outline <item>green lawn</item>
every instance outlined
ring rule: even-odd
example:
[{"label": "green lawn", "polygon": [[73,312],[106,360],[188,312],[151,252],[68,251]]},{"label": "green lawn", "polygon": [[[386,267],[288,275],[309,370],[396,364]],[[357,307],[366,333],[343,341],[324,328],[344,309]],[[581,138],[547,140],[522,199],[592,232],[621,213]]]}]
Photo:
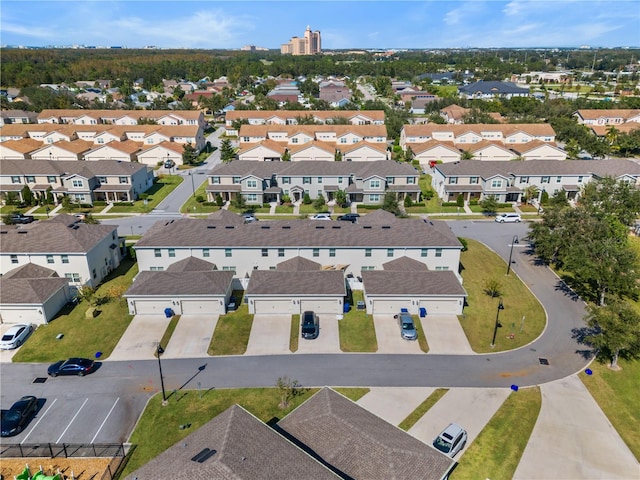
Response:
[{"label": "green lawn", "polygon": [[178,322],[181,317],[180,315],[174,315],[171,319],[166,329],[160,342],[160,346],[164,349],[166,349],[171,337],[177,326]]},{"label": "green lawn", "polygon": [[[378,348],[373,319],[372,315],[368,315],[365,310],[357,310],[353,307],[348,313],[344,314],[343,319],[338,321],[341,351],[346,352],[376,352]],[[356,305],[358,300],[363,300],[363,291],[353,291],[353,304]]]},{"label": "green lawn", "polygon": [[538,387],[513,391],[460,459],[460,463],[450,476],[451,480],[474,480],[478,479],[505,480],[512,479],[536,422],[541,406],[541,393]]},{"label": "green lawn", "polygon": [[619,360],[621,370],[615,371],[608,368],[608,364],[593,362],[590,368],[594,373],[590,376],[583,372],[578,375],[614,427],[637,459],[640,461],[640,402],[638,398],[640,390],[640,360],[631,361]]},{"label": "green lawn", "polygon": [[290,352],[296,352],[298,349],[299,340],[300,336],[300,314],[292,315],[290,333]]},{"label": "green lawn", "polygon": [[428,397],[406,418],[400,423],[398,427],[403,430],[407,431],[416,424],[419,419],[449,391],[445,388],[438,388]]},{"label": "green lawn", "polygon": [[294,206],[289,204],[283,204],[285,205],[280,205],[276,207],[276,213],[281,214],[293,214],[294,210]]},{"label": "green lawn", "polygon": [[183,177],[176,175],[161,175],[156,180],[153,186],[145,192],[148,196],[146,206],[143,199],[135,201],[133,206],[120,206],[116,205],[109,210],[109,213],[149,213],[183,181]]},{"label": "green lawn", "polygon": [[253,315],[248,313],[248,306],[242,302],[242,291],[234,291],[233,295],[236,297],[239,306],[236,311],[227,313],[219,318],[208,351],[208,355],[241,355],[245,353],[253,321]]},{"label": "green lawn", "polygon": [[422,323],[418,315],[412,315],[416,329],[418,337],[418,341],[420,348],[423,352],[428,353],[429,349],[427,338],[423,330]]},{"label": "green lawn", "polygon": [[[102,353],[101,359],[107,358],[111,353],[132,319],[124,299],[115,298],[96,307],[100,312],[95,318],[86,318],[85,314],[90,305],[85,300],[73,308],[65,307],[59,315],[47,325],[40,326],[20,349],[12,359],[16,362],[52,362],[74,356],[94,358],[97,351]],[[131,259],[125,259],[120,265],[97,290],[95,298],[107,298],[108,294],[123,293],[130,285],[138,270],[137,265]],[[58,334],[64,335],[61,339],[55,339]]]},{"label": "green lawn", "polygon": [[[469,249],[461,254],[462,275],[464,280],[464,286],[468,294],[466,307],[460,321],[471,346],[475,352],[482,353],[514,349],[526,345],[541,334],[546,323],[546,318],[543,308],[526,286],[513,272],[507,278],[506,273],[507,265],[499,256],[478,242],[467,239]],[[504,308],[500,313],[499,320],[503,327],[498,329],[495,348],[490,347],[493,333],[499,300],[484,293],[485,283],[488,279],[494,279],[500,283]]]},{"label": "green lawn", "polygon": [[207,199],[206,190],[207,184],[206,182],[201,185],[195,190],[195,195],[190,196],[180,209],[180,213],[211,213],[220,209],[220,207],[216,206],[208,206],[196,201],[196,198],[200,196],[206,200]]}]

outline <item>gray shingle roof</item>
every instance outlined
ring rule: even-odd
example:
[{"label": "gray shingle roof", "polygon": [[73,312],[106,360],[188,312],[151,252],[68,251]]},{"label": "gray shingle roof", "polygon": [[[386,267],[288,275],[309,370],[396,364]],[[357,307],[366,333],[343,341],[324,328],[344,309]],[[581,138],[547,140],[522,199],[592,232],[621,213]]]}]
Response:
[{"label": "gray shingle roof", "polygon": [[3,275],[0,279],[0,304],[34,304],[38,305],[43,303],[67,284],[69,280],[66,278],[55,277],[43,278],[7,278]]},{"label": "gray shingle roof", "polygon": [[2,175],[37,175],[41,176],[48,175],[65,176],[76,174],[86,177],[101,176],[127,176],[132,175],[141,170],[147,170],[147,165],[136,162],[119,161],[115,160],[77,161],[49,160],[41,160],[21,159],[19,160],[2,160]]},{"label": "gray shingle roof", "polygon": [[288,271],[266,270],[254,270],[251,275],[246,291],[246,295],[283,295],[289,297],[295,295],[346,295],[346,289],[343,271]]},{"label": "gray shingle roof", "polygon": [[305,258],[297,256],[285,261],[281,262],[276,265],[277,270],[284,271],[311,271],[320,270],[321,264]]},{"label": "gray shingle roof", "polygon": [[466,292],[452,271],[434,271],[418,272],[416,271],[409,273],[401,271],[362,271],[362,276],[365,292],[370,295],[393,295],[397,296],[418,295],[427,295],[431,296],[442,295],[462,295],[466,296]]},{"label": "gray shingle roof", "polygon": [[485,81],[481,80],[474,83],[464,86],[459,87],[459,92],[467,94],[473,94],[478,93],[491,94],[495,93],[502,94],[518,94],[529,93],[529,88],[518,87],[515,83],[511,82],[495,81]]},{"label": "gray shingle roof", "polygon": [[[74,218],[73,222],[64,223],[65,218],[42,221],[38,221],[27,225],[23,225],[16,229],[2,229],[0,239],[3,254],[36,253],[50,253],[54,254],[75,253],[85,253],[89,251],[104,239],[111,236],[116,232],[116,226],[79,223],[74,217],[64,216],[68,218]],[[113,243],[117,243],[117,235]]]},{"label": "gray shingle roof", "polygon": [[218,296],[225,295],[233,278],[233,272],[229,271],[142,271],[136,277],[132,285],[125,293],[125,297],[131,296],[200,295]]},{"label": "gray shingle roof", "polygon": [[317,456],[349,477],[354,479],[383,480],[394,479],[399,480],[442,479],[456,462],[405,432],[385,421],[329,388],[324,388],[276,424],[281,429],[314,452]]},{"label": "gray shingle roof", "polygon": [[41,278],[60,277],[54,270],[31,263],[27,263],[4,274],[2,278],[6,279],[11,278],[15,279],[34,278]]},{"label": "gray shingle roof", "polygon": [[409,219],[399,219],[393,216],[368,214],[356,224],[348,222],[319,222],[308,220],[283,220],[263,221],[240,225],[224,225],[216,221],[193,219],[180,219],[157,222],[137,243],[135,248],[174,247],[215,247],[220,248],[265,247],[382,247],[386,248],[425,247],[461,248],[461,244],[448,226],[444,222]]},{"label": "gray shingle roof", "polygon": [[423,263],[411,258],[403,256],[395,259],[383,264],[383,269],[386,271],[417,272],[428,270],[427,266]]},{"label": "gray shingle roof", "polygon": [[209,220],[217,220],[224,224],[229,225],[241,225],[245,223],[244,219],[241,215],[237,214],[225,209],[221,209],[208,215],[207,218]]},{"label": "gray shingle roof", "polygon": [[[128,476],[126,480],[155,480],[169,478],[176,480],[246,480],[261,479],[268,480],[333,479],[337,478],[333,473],[238,405],[234,405],[194,432],[186,437]],[[190,460],[205,448],[216,451],[209,459],[201,463]]]},{"label": "gray shingle roof", "polygon": [[167,269],[168,272],[200,272],[211,271],[215,270],[215,266],[213,263],[191,256],[181,260],[170,265]]}]

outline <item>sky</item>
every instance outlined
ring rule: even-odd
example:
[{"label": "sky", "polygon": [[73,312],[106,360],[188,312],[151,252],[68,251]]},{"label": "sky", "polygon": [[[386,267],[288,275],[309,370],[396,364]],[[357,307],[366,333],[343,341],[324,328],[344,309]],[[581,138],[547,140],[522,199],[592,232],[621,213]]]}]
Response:
[{"label": "sky", "polygon": [[474,0],[460,1],[438,0],[388,0],[384,1],[358,0],[333,1],[313,0],[278,1],[268,0],[200,0],[196,2],[179,0],[88,0],[80,1],[39,0],[2,0],[0,7],[0,45],[51,46],[69,45],[179,48],[236,49],[246,45],[277,48],[294,36],[302,36],[307,26],[321,32],[323,49],[461,48],[476,47],[578,47],[584,45],[595,47],[640,46],[640,0],[510,0]]}]

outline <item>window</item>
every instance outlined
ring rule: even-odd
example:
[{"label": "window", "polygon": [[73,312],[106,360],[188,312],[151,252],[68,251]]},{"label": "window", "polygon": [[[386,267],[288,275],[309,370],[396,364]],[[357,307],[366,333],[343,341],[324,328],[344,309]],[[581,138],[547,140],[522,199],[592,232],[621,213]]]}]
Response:
[{"label": "window", "polygon": [[282,183],[285,184],[290,184],[291,182],[291,178],[289,177],[282,177]]},{"label": "window", "polygon": [[122,177],[119,177],[119,183],[122,184],[128,184],[128,177],[124,176],[120,176]]},{"label": "window", "polygon": [[168,256],[171,258],[175,258],[176,254],[175,253],[175,249],[173,248],[169,248],[168,251]]},{"label": "window", "polygon": [[493,179],[491,183],[491,188],[501,188],[503,183],[504,182],[500,179]]},{"label": "window", "polygon": [[380,180],[371,180],[370,183],[370,188],[380,189]]},{"label": "window", "polygon": [[457,184],[458,182],[458,177],[450,177],[448,183],[451,184]]},{"label": "window", "polygon": [[365,257],[371,257],[372,255],[372,249],[370,248],[366,248],[365,251]]},{"label": "window", "polygon": [[318,184],[322,184],[323,182],[323,177],[317,177],[317,182]]},{"label": "window", "polygon": [[235,266],[223,266],[222,270],[225,271],[233,271],[235,274],[236,268]]},{"label": "window", "polygon": [[257,188],[257,181],[255,180],[247,180],[247,188]]},{"label": "window", "polygon": [[217,185],[215,184],[220,184],[220,177],[218,176],[214,176],[212,177],[211,178],[211,184]]},{"label": "window", "polygon": [[232,179],[233,184],[240,184],[240,177],[238,176],[234,176]]},{"label": "window", "polygon": [[98,176],[98,181],[102,184],[106,184],[107,182],[107,177],[103,176]]},{"label": "window", "polygon": [[407,177],[406,183],[409,185],[413,185],[416,184],[416,177]]},{"label": "window", "polygon": [[478,184],[479,182],[479,177],[475,176],[471,176],[469,182],[471,184]]},{"label": "window", "polygon": [[338,177],[338,183],[341,184],[343,183],[343,177]]},{"label": "window", "polygon": [[249,202],[257,202],[257,194],[247,194],[246,196],[246,200]]},{"label": "window", "polygon": [[25,178],[25,182],[28,183],[35,183],[35,177],[33,176],[26,176]]},{"label": "window", "polygon": [[346,144],[347,142],[347,138],[343,137],[340,139],[340,143],[342,144]]},{"label": "window", "polygon": [[83,186],[83,181],[81,180],[76,179],[72,180],[72,186],[75,188],[82,188]]},{"label": "window", "polygon": [[61,255],[61,263],[66,264],[70,263],[69,262],[69,260],[68,255]]},{"label": "window", "polygon": [[47,182],[50,183],[56,184],[57,182],[57,180],[55,176],[47,176]]},{"label": "window", "polygon": [[392,185],[395,183],[395,177],[386,177],[386,180],[387,184]]},{"label": "window", "polygon": [[541,183],[550,183],[550,177],[548,176],[542,176],[541,179]]},{"label": "window", "polygon": [[303,184],[311,184],[311,177],[303,177]]},{"label": "window", "polygon": [[364,266],[360,269],[363,271],[375,270],[375,266]]},{"label": "window", "polygon": [[47,262],[48,264],[52,264],[54,263],[54,259],[53,255],[48,255],[46,256]]},{"label": "window", "polygon": [[394,255],[394,250],[393,248],[389,248],[388,250],[387,248],[387,257],[393,257]]},{"label": "window", "polygon": [[445,271],[449,270],[449,267],[447,266],[437,266],[436,269],[436,271]]},{"label": "window", "polygon": [[319,250],[318,248],[314,248],[313,251],[313,257],[319,257]]},{"label": "window", "polygon": [[160,266],[152,266],[151,268],[150,266],[150,271],[163,271],[164,269],[164,267]]},{"label": "window", "polygon": [[19,176],[12,176],[11,179],[11,181],[13,184],[17,184],[21,183],[21,180]]},{"label": "window", "polygon": [[12,264],[16,264],[18,263],[18,259],[17,255],[11,255],[11,262]]},{"label": "window", "polygon": [[529,181],[529,177],[527,176],[523,176],[521,177],[520,178],[520,183],[528,183]]},{"label": "window", "polygon": [[561,183],[562,179],[562,177],[561,176],[557,176],[556,179],[556,183]]},{"label": "window", "polygon": [[203,257],[210,257],[210,250],[208,248],[204,248],[202,252]]},{"label": "window", "polygon": [[285,252],[284,248],[279,248],[278,251],[278,257],[283,257],[285,256]]},{"label": "window", "polygon": [[426,248],[422,248],[421,251],[421,257],[427,257],[428,255],[428,249]]},{"label": "window", "polygon": [[154,249],[154,255],[157,259],[158,258],[162,256],[161,251],[161,249]]},{"label": "window", "polygon": [[582,183],[583,181],[583,176],[578,176],[578,180],[577,181],[578,183]]},{"label": "window", "polygon": [[96,279],[97,275],[95,267],[93,270],[92,268],[92,275],[93,279]]},{"label": "window", "polygon": [[69,279],[72,282],[76,283],[80,283],[80,277],[79,273],[65,273],[65,278]]},{"label": "window", "polygon": [[379,203],[380,201],[380,195],[378,194],[372,194],[368,196],[370,197],[369,198],[371,203]]},{"label": "window", "polygon": [[295,138],[295,137],[291,139],[291,143],[293,144],[297,144],[298,142],[298,138]]},{"label": "window", "polygon": [[261,256],[264,257],[268,257],[268,248],[262,248],[261,251]]},{"label": "window", "polygon": [[442,257],[442,253],[443,249],[441,248],[436,248],[435,251],[435,257]]},{"label": "window", "polygon": [[232,257],[232,249],[230,248],[225,248],[225,257]]},{"label": "window", "polygon": [[330,248],[329,251],[329,257],[335,257],[336,255],[336,249],[334,248]]}]

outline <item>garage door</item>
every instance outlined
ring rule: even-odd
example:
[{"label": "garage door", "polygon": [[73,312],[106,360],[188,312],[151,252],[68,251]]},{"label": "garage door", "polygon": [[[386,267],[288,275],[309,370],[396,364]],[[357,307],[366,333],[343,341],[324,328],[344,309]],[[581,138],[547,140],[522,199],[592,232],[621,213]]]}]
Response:
[{"label": "garage door", "polygon": [[373,300],[373,309],[372,313],[377,314],[395,314],[400,312],[401,308],[408,308],[410,303],[409,301],[399,300]]},{"label": "garage door", "polygon": [[185,300],[181,302],[182,310],[182,314],[216,314],[220,313],[221,309],[220,300]]},{"label": "garage door", "polygon": [[42,313],[39,313],[37,308],[28,309],[30,308],[18,308],[12,309],[3,307],[1,314],[2,321],[6,323],[31,323],[42,324],[44,321]]},{"label": "garage door", "polygon": [[136,314],[153,314],[164,315],[165,308],[170,308],[175,309],[175,308],[170,301],[159,301],[155,300],[151,301],[147,300],[135,300],[135,306]]},{"label": "garage door", "polygon": [[460,305],[459,300],[420,300],[420,308],[426,308],[427,312],[427,315],[458,315],[460,310]]},{"label": "garage door", "polygon": [[290,300],[254,300],[254,308],[255,314],[288,314],[292,313],[293,309],[293,302]]},{"label": "garage door", "polygon": [[342,306],[337,299],[335,300],[301,300],[301,312],[309,310],[313,311],[318,314],[337,314],[342,313]]}]

